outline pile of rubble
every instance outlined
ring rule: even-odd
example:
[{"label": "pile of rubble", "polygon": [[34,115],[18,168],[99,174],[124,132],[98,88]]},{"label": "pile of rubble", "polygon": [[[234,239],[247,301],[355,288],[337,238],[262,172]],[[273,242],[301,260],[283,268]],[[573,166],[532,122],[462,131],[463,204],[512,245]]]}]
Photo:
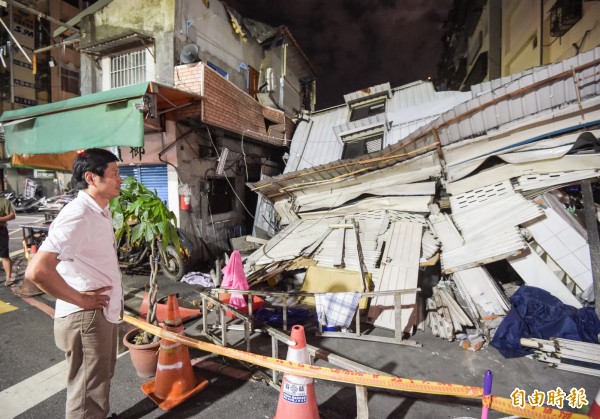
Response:
[{"label": "pile of rubble", "polygon": [[[319,293],[413,290],[400,296],[401,313],[396,313],[394,294],[371,296],[366,321],[375,326],[409,334],[428,325],[434,334],[449,340],[457,339],[471,349],[480,347],[483,336],[487,341],[510,308],[509,299],[517,283],[544,289],[563,303],[578,308],[594,301],[590,249],[581,214],[587,190],[586,212],[596,214],[591,191],[600,174],[600,145],[596,121],[600,120],[599,48],[571,60],[473,87],[471,99],[449,109],[382,150],[349,160],[340,160],[267,179],[249,185],[273,206],[260,205],[257,220],[276,212],[278,224],[286,226],[244,261],[250,285],[268,281],[271,285],[287,277],[303,291]],[[290,153],[296,161],[320,149],[323,133],[368,130],[389,119],[389,137],[401,131],[394,119],[402,112],[326,128],[326,123],[339,123],[343,108],[316,115],[295,133]],[[490,269],[501,263],[501,269]]]}]

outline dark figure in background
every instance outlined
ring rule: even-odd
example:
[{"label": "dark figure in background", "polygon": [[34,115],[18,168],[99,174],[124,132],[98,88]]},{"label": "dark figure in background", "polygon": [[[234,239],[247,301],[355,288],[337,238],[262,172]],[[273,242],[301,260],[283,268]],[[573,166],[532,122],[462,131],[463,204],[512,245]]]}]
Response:
[{"label": "dark figure in background", "polygon": [[11,286],[14,281],[11,281],[12,263],[9,254],[9,235],[7,227],[7,222],[11,220],[15,219],[15,211],[10,201],[6,198],[0,197],[0,258],[2,262],[2,265],[6,275],[6,279],[5,286]]},{"label": "dark figure in background", "polygon": [[116,253],[116,246],[111,214],[108,208],[109,200],[119,195],[122,182],[117,164],[117,157],[107,150],[99,149],[89,149],[78,154],[73,163],[73,179],[80,189],[76,198],[64,207],[50,226],[48,235],[26,269],[25,279],[31,281],[48,294],[57,298],[55,310],[54,333],[57,347],[65,352],[68,366],[66,418],[106,418],[109,413],[110,384],[116,362],[118,324],[122,318],[123,300],[121,276]]}]

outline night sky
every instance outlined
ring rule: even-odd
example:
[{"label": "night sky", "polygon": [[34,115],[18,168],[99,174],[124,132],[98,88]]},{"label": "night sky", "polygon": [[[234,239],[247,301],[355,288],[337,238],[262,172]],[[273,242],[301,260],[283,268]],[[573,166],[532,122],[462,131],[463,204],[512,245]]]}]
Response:
[{"label": "night sky", "polygon": [[226,0],[227,4],[234,8],[243,16],[275,26],[286,25],[317,71],[317,110],[343,103],[343,95],[360,89],[390,81],[392,88],[415,81],[434,77],[441,50],[442,26],[453,0]]}]

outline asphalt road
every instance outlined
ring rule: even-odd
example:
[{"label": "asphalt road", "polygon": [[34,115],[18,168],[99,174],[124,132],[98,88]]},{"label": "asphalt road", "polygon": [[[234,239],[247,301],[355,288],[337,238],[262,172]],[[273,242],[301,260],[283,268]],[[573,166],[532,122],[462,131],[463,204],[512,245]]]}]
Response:
[{"label": "asphalt road", "polygon": [[[307,328],[307,340],[312,344],[370,367],[401,377],[481,387],[485,371],[490,368],[494,375],[493,394],[507,398],[517,386],[530,394],[535,390],[546,392],[560,387],[566,391],[572,388],[584,389],[590,403],[600,389],[598,378],[549,368],[544,364],[529,358],[504,359],[495,349],[488,346],[476,352],[464,350],[455,342],[448,342],[433,336],[429,331],[416,333],[411,339],[423,343],[421,348],[346,339],[317,338]],[[10,288],[0,287],[0,419],[19,418],[23,419],[64,418],[65,389],[64,356],[55,346],[52,332],[54,299],[46,295],[30,298],[19,298]],[[217,356],[200,364],[198,370],[210,383],[206,389],[168,413],[161,410],[139,389],[144,380],[137,377],[126,351],[119,357],[111,389],[111,411],[123,418],[269,418],[275,416],[279,393],[263,381],[253,379],[244,367],[233,360]],[[480,401],[413,393],[389,393],[375,389],[368,389],[369,418],[452,418],[481,417]],[[356,393],[354,387],[318,380],[315,385],[320,414],[323,419],[338,419],[356,417]],[[20,272],[24,269],[22,250],[22,232],[18,225],[41,222],[44,218],[36,215],[20,215],[9,224],[11,251]],[[139,310],[147,277],[143,275],[123,275],[127,311],[133,315]],[[159,297],[177,293],[182,304],[190,304],[199,298],[193,286],[159,277]],[[271,340],[258,332],[252,336],[252,350],[270,356]],[[185,335],[200,339],[201,320],[193,320],[185,324]],[[197,360],[210,354],[190,349],[191,359]],[[238,348],[245,349],[240,331],[229,343],[239,342]],[[491,411],[489,418],[504,418],[507,414]],[[377,334],[392,337],[392,331],[378,330]],[[280,356],[285,356],[285,348],[280,346]],[[209,324],[213,321],[216,313],[210,313]],[[317,365],[333,367],[319,360]],[[122,325],[122,335],[127,328]]]}]

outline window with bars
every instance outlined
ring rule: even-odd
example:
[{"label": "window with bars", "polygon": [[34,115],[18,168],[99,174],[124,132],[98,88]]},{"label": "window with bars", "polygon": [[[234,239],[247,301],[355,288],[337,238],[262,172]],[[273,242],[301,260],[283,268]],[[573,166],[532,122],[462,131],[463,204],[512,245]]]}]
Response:
[{"label": "window with bars", "polygon": [[344,142],[344,146],[342,155],[342,159],[348,159],[357,157],[377,151],[381,150],[383,145],[383,132],[378,134],[366,137],[360,138],[350,141]]},{"label": "window with bars", "polygon": [[145,48],[141,50],[135,51],[116,56],[110,58],[110,72],[111,88],[127,86],[139,83],[146,81],[146,53]]}]

